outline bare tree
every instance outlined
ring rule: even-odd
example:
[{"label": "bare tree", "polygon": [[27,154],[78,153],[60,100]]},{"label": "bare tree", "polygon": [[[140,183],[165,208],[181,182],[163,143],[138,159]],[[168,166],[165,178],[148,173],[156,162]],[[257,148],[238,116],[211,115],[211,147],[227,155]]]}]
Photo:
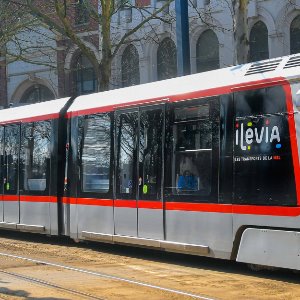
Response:
[{"label": "bare tree", "polygon": [[[137,32],[143,29],[146,25],[153,26],[152,20],[157,20],[157,22],[172,22],[171,18],[164,15],[165,11],[174,0],[167,0],[157,7],[143,6],[139,6],[127,0],[101,0],[97,1],[89,0],[84,0],[80,1],[70,0],[1,0],[12,5],[17,5],[19,9],[30,13],[30,22],[40,22],[39,26],[32,27],[28,26],[23,27],[23,32],[27,30],[39,37],[42,41],[33,47],[33,42],[26,40],[25,34],[16,34],[9,40],[13,45],[10,55],[11,60],[21,60],[38,64],[44,64],[50,67],[55,68],[53,57],[50,57],[54,52],[55,48],[54,40],[59,40],[66,39],[78,47],[83,55],[87,57],[93,67],[98,84],[98,90],[108,90],[110,85],[110,81],[112,70],[112,64],[113,60],[122,46],[135,41],[134,37]],[[100,48],[98,53],[92,50],[86,42],[86,36],[78,34],[79,32],[74,23],[74,8],[79,8],[82,14],[75,17],[84,18],[88,16],[99,29],[100,41]],[[129,10],[129,9],[139,13],[141,17],[129,28],[117,36],[112,36],[113,22],[113,18],[123,10]],[[44,57],[48,55],[49,59],[36,59],[37,57],[41,58],[42,56],[35,55],[35,59],[29,58],[29,52],[39,51]],[[142,34],[142,38],[146,37]]]},{"label": "bare tree", "polygon": [[7,43],[11,41],[17,34],[26,28],[34,25],[34,18],[26,18],[27,11],[21,10],[16,10],[15,4],[5,0],[0,0],[0,54],[5,55],[6,53],[6,49]]}]

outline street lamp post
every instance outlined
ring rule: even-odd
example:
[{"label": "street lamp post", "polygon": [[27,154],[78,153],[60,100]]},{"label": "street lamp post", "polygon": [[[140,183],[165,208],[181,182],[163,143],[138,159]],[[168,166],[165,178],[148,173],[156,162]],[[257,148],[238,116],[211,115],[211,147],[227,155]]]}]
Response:
[{"label": "street lamp post", "polygon": [[177,58],[178,76],[187,75],[191,73],[190,60],[190,56],[189,33],[189,29],[188,6],[188,0],[175,0],[176,18],[176,25],[177,47]]}]

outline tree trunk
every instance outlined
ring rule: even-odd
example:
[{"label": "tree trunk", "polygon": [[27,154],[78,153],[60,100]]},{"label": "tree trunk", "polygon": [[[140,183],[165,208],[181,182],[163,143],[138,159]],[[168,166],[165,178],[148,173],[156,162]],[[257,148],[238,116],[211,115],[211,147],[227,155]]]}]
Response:
[{"label": "tree trunk", "polygon": [[111,59],[103,57],[99,68],[100,81],[98,87],[100,92],[101,91],[105,91],[109,90],[110,85],[111,71]]},{"label": "tree trunk", "polygon": [[111,37],[111,20],[114,2],[113,4],[113,0],[107,0],[102,2],[102,24],[101,28],[102,32],[101,31],[102,41],[102,54],[100,66],[101,79],[100,82],[100,91],[104,91],[109,90],[109,86],[111,75],[112,52]]},{"label": "tree trunk", "polygon": [[235,64],[241,64],[249,62],[249,56],[248,23],[248,18],[247,20],[248,12],[248,8],[249,0],[233,0],[234,16],[234,34]]}]

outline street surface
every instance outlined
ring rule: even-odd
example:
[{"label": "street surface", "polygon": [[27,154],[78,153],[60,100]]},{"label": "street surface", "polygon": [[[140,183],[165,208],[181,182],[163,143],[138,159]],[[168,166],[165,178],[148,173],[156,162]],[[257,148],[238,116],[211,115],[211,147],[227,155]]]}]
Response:
[{"label": "street surface", "polygon": [[[237,299],[241,300],[246,299],[300,299],[300,274],[285,270],[252,272],[245,265],[226,261],[133,248],[93,243],[75,243],[67,239],[4,231],[0,231],[0,295],[0,299],[126,299],[130,300],[147,299]],[[5,253],[90,271],[101,275],[89,274],[33,261],[26,261],[18,258],[5,256]],[[137,285],[136,282],[145,283],[152,286]],[[166,288],[170,290],[162,290],[158,287]],[[178,294],[184,292],[192,295]]]}]

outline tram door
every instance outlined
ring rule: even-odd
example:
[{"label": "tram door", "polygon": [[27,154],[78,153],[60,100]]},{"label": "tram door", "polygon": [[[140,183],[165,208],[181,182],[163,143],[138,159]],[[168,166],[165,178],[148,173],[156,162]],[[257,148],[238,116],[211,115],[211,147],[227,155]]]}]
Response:
[{"label": "tram door", "polygon": [[3,188],[3,208],[4,222],[11,223],[19,223],[19,206],[20,208],[19,199],[18,187],[19,181],[19,155],[20,133],[20,125],[16,124],[14,125],[5,126],[4,131],[4,141],[3,164],[2,176]]},{"label": "tram door", "polygon": [[155,106],[118,112],[116,126],[117,131],[116,138],[117,151],[116,164],[116,196],[114,213],[115,221],[115,234],[140,237],[144,238],[163,239],[163,207],[161,195],[162,175],[162,148],[163,126],[163,108],[160,106]]},{"label": "tram door", "polygon": [[136,196],[137,188],[137,170],[136,163],[137,159],[138,137],[138,110],[130,110],[126,111],[121,111],[116,114],[116,143],[117,147],[116,168],[116,198],[114,201],[114,212],[115,234],[130,236],[137,236],[137,200]]},{"label": "tram door", "polygon": [[162,162],[163,150],[162,144],[163,138],[164,116],[164,111],[162,106],[156,106],[149,108],[143,108],[140,110],[139,121],[139,148],[138,171],[138,221],[138,236],[143,238],[160,239],[164,239],[164,231],[162,191],[162,174],[163,166]]}]

